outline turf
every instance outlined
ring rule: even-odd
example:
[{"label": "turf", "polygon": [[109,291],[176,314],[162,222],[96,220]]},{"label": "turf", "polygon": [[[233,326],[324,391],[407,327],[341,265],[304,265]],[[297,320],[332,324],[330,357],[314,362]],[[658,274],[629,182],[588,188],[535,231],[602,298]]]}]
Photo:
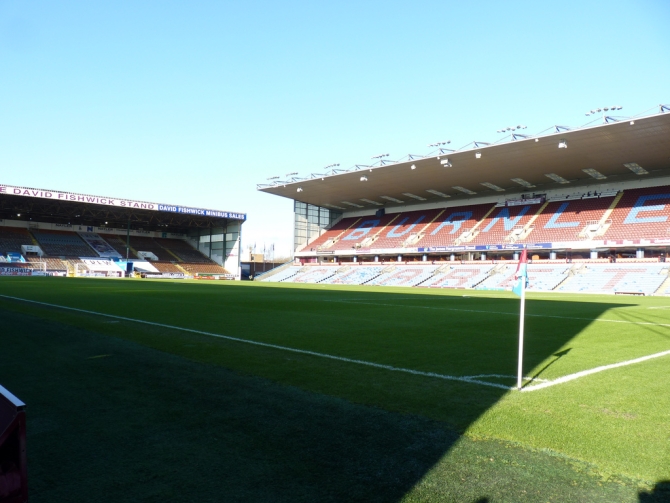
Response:
[{"label": "turf", "polygon": [[[266,501],[569,501],[663,501],[663,480],[670,479],[670,387],[666,379],[669,357],[608,371],[542,390],[524,393],[391,371],[175,330],[2,299],[3,323],[0,381],[29,403],[29,443],[32,497],[37,501],[56,501],[61,493],[78,485],[61,483],[70,474],[87,480],[70,500],[107,500],[95,487],[111,491],[115,478],[128,494],[127,500]],[[518,299],[504,293],[438,292],[404,289],[134,281],[44,278],[0,278],[0,294],[19,297],[404,368],[450,375],[515,374]],[[667,299],[530,294],[528,300],[526,375],[547,379],[669,349]],[[49,460],[62,455],[73,463],[59,463],[59,474],[52,474]],[[88,404],[82,417],[75,418],[71,403]],[[76,471],[84,459],[85,475]]]}]

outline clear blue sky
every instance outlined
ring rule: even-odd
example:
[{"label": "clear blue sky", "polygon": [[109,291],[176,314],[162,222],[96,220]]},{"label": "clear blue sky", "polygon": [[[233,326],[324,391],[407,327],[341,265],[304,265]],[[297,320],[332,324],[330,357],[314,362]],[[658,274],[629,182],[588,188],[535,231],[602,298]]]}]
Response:
[{"label": "clear blue sky", "polygon": [[389,152],[394,159],[409,153],[428,153],[427,143],[449,139],[458,147],[473,140],[496,141],[498,128],[520,123],[535,133],[553,124],[578,125],[586,123],[585,110],[619,103],[631,115],[670,101],[670,0],[554,1],[442,1],[236,2],[116,1],[112,2],[0,0],[0,183],[246,212],[244,244],[276,243],[278,251],[288,251],[292,240],[292,202],[255,191],[255,186],[270,176],[296,171],[305,175],[337,161],[343,167],[369,162],[372,155]]}]

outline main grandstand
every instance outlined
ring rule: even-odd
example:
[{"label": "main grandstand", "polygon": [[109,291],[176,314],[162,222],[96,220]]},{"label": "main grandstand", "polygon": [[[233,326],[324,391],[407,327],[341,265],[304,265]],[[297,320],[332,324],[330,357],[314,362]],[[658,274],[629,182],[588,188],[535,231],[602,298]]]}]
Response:
[{"label": "main grandstand", "polygon": [[510,289],[519,250],[527,248],[532,261],[529,270],[531,290],[598,293],[669,294],[670,198],[670,107],[661,104],[655,114],[633,117],[613,116],[604,111],[599,123],[577,128],[554,125],[548,133],[532,136],[515,132],[496,143],[473,142],[458,150],[445,149],[446,143],[436,144],[438,150],[426,156],[410,155],[397,162],[381,158],[374,165],[363,165],[257,186],[261,191],[293,199],[295,214],[294,243],[296,261],[258,278],[265,281],[336,284],[358,284],[455,288]]},{"label": "main grandstand", "polygon": [[246,218],[246,214],[74,193],[60,191],[0,185],[0,275],[122,276],[129,275],[159,278],[240,279],[239,251],[242,225]]}]

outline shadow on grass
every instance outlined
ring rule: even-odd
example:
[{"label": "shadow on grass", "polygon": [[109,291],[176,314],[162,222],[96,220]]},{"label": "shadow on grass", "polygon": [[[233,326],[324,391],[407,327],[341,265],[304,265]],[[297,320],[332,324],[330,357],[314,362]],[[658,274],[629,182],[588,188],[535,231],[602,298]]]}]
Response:
[{"label": "shadow on grass", "polygon": [[670,502],[670,481],[659,481],[651,491],[646,491],[640,492],[639,497],[639,503],[666,503]]},{"label": "shadow on grass", "polygon": [[[326,375],[321,395],[169,354],[120,339],[9,311],[3,311],[3,350],[0,356],[0,380],[29,405],[28,437],[31,501],[341,501],[392,502],[402,500],[462,438],[458,435],[506,393],[505,390],[447,381],[425,382],[427,378],[401,375],[393,381],[376,380],[379,370],[313,358],[308,368],[316,380]],[[560,329],[545,330],[541,339],[528,337],[525,368],[534,368],[552,354],[561,359],[569,350],[555,352],[605,311],[623,304],[593,303],[574,307],[574,318],[561,323]],[[448,429],[444,423],[423,418],[421,401],[407,408],[414,414],[400,414],[354,403],[374,403],[358,396],[356,386],[363,381],[368,393],[397,394],[400,403],[424,386],[431,401],[441,401],[442,410],[452,410],[455,418]],[[486,315],[471,313],[461,319],[453,312],[427,313],[409,310],[429,325],[417,323],[416,330],[473,331]],[[445,501],[490,501],[482,482],[446,484]],[[513,313],[518,307],[518,300],[472,298],[458,308]],[[363,298],[380,304],[380,315],[388,316],[399,296],[387,293],[338,291],[343,300]],[[254,310],[241,314],[252,324],[295,325],[295,313],[288,313],[286,319],[260,320],[264,304],[256,299]],[[528,301],[527,312],[566,315],[566,302]],[[516,336],[513,329],[495,359],[509,359],[508,368],[515,369]],[[367,318],[349,326],[344,318],[341,329],[355,341],[357,327],[374,331]],[[410,299],[409,305],[445,303],[446,297],[421,295]],[[510,315],[496,329],[506,333],[519,319]],[[272,354],[277,366],[286,365],[286,354]],[[311,291],[306,294],[315,302],[326,293]],[[537,333],[536,319],[529,318],[528,331]],[[365,308],[365,315],[375,319],[375,306]],[[482,349],[494,343],[483,338]],[[307,308],[296,301],[296,312]],[[403,379],[416,381],[404,388]],[[315,330],[308,322],[302,330]]]}]

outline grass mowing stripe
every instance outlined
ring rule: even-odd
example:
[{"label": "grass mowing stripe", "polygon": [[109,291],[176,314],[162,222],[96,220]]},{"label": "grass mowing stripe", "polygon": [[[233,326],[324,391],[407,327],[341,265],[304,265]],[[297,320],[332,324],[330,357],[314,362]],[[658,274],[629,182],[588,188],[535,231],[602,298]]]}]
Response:
[{"label": "grass mowing stripe", "polygon": [[442,379],[477,384],[509,390],[514,388],[500,384],[483,381],[475,378],[454,376],[408,369],[343,357],[267,343],[214,333],[153,322],[114,315],[60,305],[0,294],[2,298],[25,302],[78,312],[117,319],[121,320],[193,333],[244,343],[286,351],[314,356],[383,369],[392,371]]},{"label": "grass mowing stripe", "polygon": [[[489,314],[495,314],[513,316],[518,316],[519,312],[504,312],[484,310],[479,310],[455,308],[428,306],[413,306],[397,304],[363,302],[347,300],[323,300],[323,302],[333,302],[384,306],[388,307],[415,308],[437,310],[444,310],[460,312],[482,313]],[[648,325],[664,327],[670,327],[670,324],[650,322],[636,322],[624,320],[617,320],[597,318],[572,317],[556,315],[536,314],[526,313],[525,315],[529,317],[550,318],[564,319],[569,320],[592,321],[601,322],[620,323],[638,325]]]},{"label": "grass mowing stripe", "polygon": [[[126,321],[144,324],[203,335],[285,351],[308,355],[393,371],[428,377],[476,384],[503,389],[510,391],[515,391],[514,387],[482,380],[481,377],[510,377],[505,375],[491,374],[468,376],[454,376],[410,369],[333,355],[257,341],[165,324],[65,306],[0,294],[2,298],[31,303]],[[670,354],[669,350],[637,358],[581,371],[535,385],[527,385],[520,391],[527,392],[547,388],[583,377],[608,370],[638,363]],[[528,315],[532,316],[543,316],[555,318],[588,320],[595,321],[607,321],[623,323],[654,325],[654,323],[636,322],[630,322],[623,320],[605,320],[546,315]],[[455,311],[473,312],[499,314],[513,314],[502,312],[421,306],[412,306],[433,309],[444,309]],[[406,306],[392,304],[374,303],[373,305],[400,307]],[[525,381],[541,381],[538,379],[524,377]],[[663,326],[670,326],[666,324],[657,324]]]}]

